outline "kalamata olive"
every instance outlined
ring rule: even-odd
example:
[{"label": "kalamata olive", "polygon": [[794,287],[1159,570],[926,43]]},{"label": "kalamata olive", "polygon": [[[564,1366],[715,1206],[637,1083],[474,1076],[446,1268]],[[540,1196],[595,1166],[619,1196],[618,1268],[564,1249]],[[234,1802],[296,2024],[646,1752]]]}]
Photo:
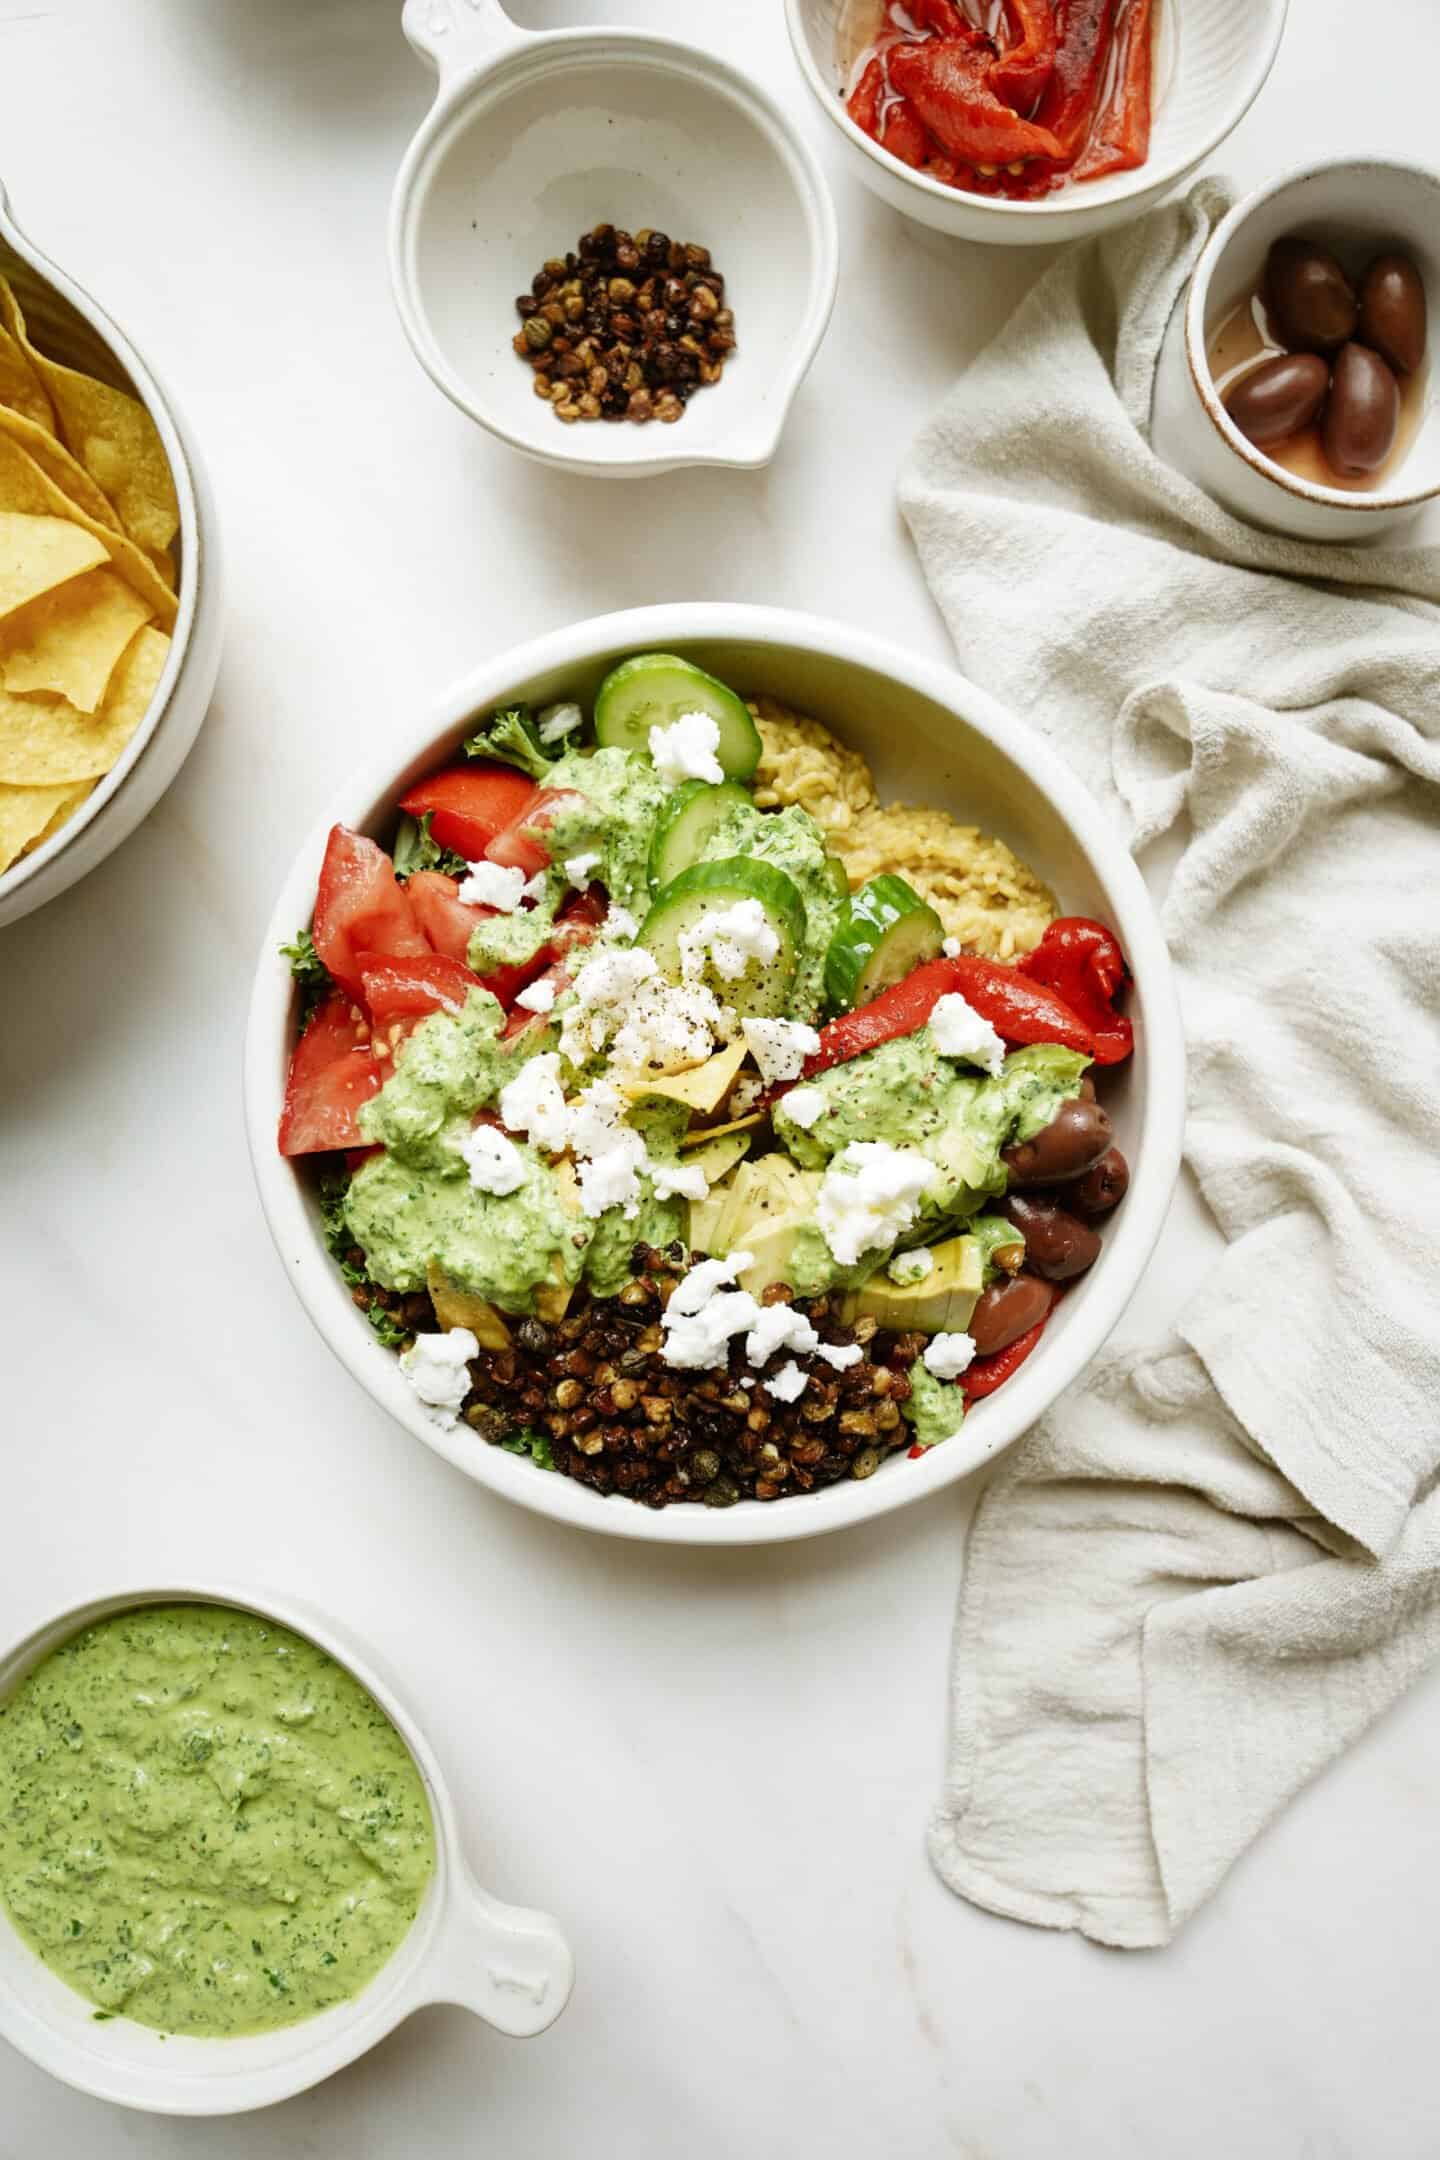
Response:
[{"label": "kalamata olive", "polygon": [[1403,375],[1412,373],[1420,367],[1426,350],[1428,317],[1424,284],[1414,264],[1405,255],[1389,254],[1377,258],[1369,267],[1362,282],[1357,336],[1362,343],[1380,354],[1394,370]]},{"label": "kalamata olive", "polygon": [[1322,440],[1325,457],[1336,473],[1352,477],[1373,473],[1385,462],[1394,444],[1399,422],[1399,389],[1395,375],[1379,355],[1354,342],[1344,346],[1336,359],[1323,426]]},{"label": "kalamata olive", "polygon": [[1340,264],[1329,252],[1310,241],[1284,237],[1273,244],[1267,257],[1262,295],[1278,340],[1291,352],[1332,352],[1354,335],[1358,311],[1354,289]]},{"label": "kalamata olive", "polygon": [[1124,1198],[1129,1182],[1128,1162],[1119,1149],[1112,1147],[1077,1180],[1066,1187],[1066,1204],[1078,1215],[1088,1218],[1109,1213]]},{"label": "kalamata olive", "polygon": [[1025,1265],[1050,1282],[1068,1281],[1088,1270],[1100,1253],[1100,1235],[1052,1199],[1013,1192],[1002,1203],[1002,1213],[1025,1237]]},{"label": "kalamata olive", "polygon": [[1053,1184],[1080,1177],[1111,1145],[1112,1129],[1108,1115],[1098,1103],[1072,1099],[1064,1102],[1051,1123],[1032,1139],[1005,1148],[1002,1158],[1009,1169],[1010,1183],[1021,1188]]},{"label": "kalamata olive", "polygon": [[1079,1086],[1079,1098],[1085,1101],[1092,1102],[1096,1100],[1096,1089],[1092,1076],[1088,1073],[1082,1077]]},{"label": "kalamata olive", "polygon": [[1223,402],[1239,430],[1255,445],[1262,448],[1280,442],[1310,424],[1318,414],[1329,388],[1330,370],[1327,361],[1315,353],[1283,354],[1256,367],[1229,390]]},{"label": "kalamata olive", "polygon": [[988,1356],[1007,1347],[1046,1317],[1056,1297],[1055,1290],[1038,1276],[1022,1272],[1015,1277],[999,1279],[983,1292],[974,1309],[968,1330],[980,1356]]}]

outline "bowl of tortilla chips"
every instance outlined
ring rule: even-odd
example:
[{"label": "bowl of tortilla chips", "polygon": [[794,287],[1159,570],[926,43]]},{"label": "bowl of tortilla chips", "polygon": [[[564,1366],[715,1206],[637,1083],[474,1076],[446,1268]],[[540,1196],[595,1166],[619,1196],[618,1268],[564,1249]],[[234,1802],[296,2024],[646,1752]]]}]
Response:
[{"label": "bowl of tortilla chips", "polygon": [[221,603],[214,508],[189,435],[152,371],[108,315],[19,232],[0,188],[0,925],[16,920],[75,882],[129,836],[175,776],[203,721],[219,667]]}]

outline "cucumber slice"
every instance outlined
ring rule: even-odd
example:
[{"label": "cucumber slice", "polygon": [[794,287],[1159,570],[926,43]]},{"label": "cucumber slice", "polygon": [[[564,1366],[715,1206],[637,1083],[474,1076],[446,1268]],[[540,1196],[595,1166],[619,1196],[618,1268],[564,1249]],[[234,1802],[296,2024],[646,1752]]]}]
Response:
[{"label": "cucumber slice", "polygon": [[733,979],[708,970],[707,979],[719,997],[744,1017],[772,1017],[785,1013],[805,936],[806,918],[802,897],[790,877],[761,860],[740,857],[694,864],[661,889],[635,941],[653,953],[662,970],[676,982],[683,980],[682,934],[695,929],[704,917],[721,912],[744,900],[756,900],[779,942],[776,956],[768,962],[752,961],[740,977]]},{"label": "cucumber slice", "polygon": [[680,657],[662,653],[646,653],[622,662],[604,678],[596,697],[594,715],[596,737],[599,745],[648,753],[650,728],[669,726],[685,714],[698,711],[714,719],[721,733],[716,755],[727,780],[747,780],[758,765],[762,744],[756,725],[743,701],[723,683]]},{"label": "cucumber slice", "polygon": [[903,879],[887,874],[870,879],[850,899],[846,913],[830,942],[825,961],[825,990],[831,1006],[845,1011],[864,1003],[905,978],[918,965],[940,953],[945,933],[940,917]]},{"label": "cucumber slice", "polygon": [[750,793],[734,781],[717,785],[694,779],[683,784],[662,811],[653,835],[648,866],[648,881],[654,894],[703,857],[705,845],[714,829],[737,807],[750,807]]},{"label": "cucumber slice", "polygon": [[848,872],[842,858],[832,853],[827,853],[825,860],[825,870],[835,891],[836,897],[848,903],[851,889]]}]

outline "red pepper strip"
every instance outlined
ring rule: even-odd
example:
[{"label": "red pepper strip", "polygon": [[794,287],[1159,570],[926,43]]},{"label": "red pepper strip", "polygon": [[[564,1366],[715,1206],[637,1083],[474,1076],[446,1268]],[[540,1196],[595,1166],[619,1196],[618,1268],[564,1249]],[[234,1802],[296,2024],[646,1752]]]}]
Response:
[{"label": "red pepper strip", "polygon": [[943,37],[964,38],[973,34],[971,28],[954,4],[954,0],[909,0],[907,11],[917,29],[933,32]]},{"label": "red pepper strip", "polygon": [[987,79],[995,58],[987,45],[949,39],[933,39],[893,50],[888,69],[893,88],[907,98],[942,148],[961,160],[998,165],[1035,158],[1055,161],[1064,155],[1056,136],[1047,128],[1022,118],[998,97]]},{"label": "red pepper strip", "polygon": [[933,147],[930,135],[908,100],[901,99],[893,102],[883,122],[879,139],[883,147],[906,164],[917,169],[923,166]]},{"label": "red pepper strip", "polygon": [[1093,1037],[1072,1011],[1052,991],[1020,974],[1019,969],[968,956],[925,962],[901,982],[859,1008],[828,1023],[820,1032],[820,1050],[805,1061],[804,1079],[889,1041],[915,1032],[927,1022],[940,997],[958,991],[1010,1045],[1050,1041],[1093,1055]]},{"label": "red pepper strip", "polygon": [[1091,179],[1144,165],[1149,152],[1153,67],[1152,44],[1153,20],[1152,0],[1130,0],[1115,40],[1122,48],[1112,79],[1110,93],[1097,120],[1088,145],[1074,171],[1075,179]]},{"label": "red pepper strip", "polygon": [[1050,1317],[1048,1313],[1042,1320],[1003,1349],[986,1357],[976,1358],[958,1381],[968,1405],[991,1394],[1013,1375],[1038,1344]]},{"label": "red pepper strip", "polygon": [[1054,0],[1008,0],[1009,11],[1019,29],[1017,38],[990,69],[989,82],[997,94],[1020,113],[1030,113],[1047,88],[1054,68],[1057,45]]},{"label": "red pepper strip", "polygon": [[1119,1064],[1133,1053],[1133,1023],[1116,1009],[1132,978],[1125,956],[1113,934],[1105,926],[1088,918],[1061,918],[1049,925],[1039,945],[1019,962],[1020,970],[1034,981],[1050,987],[1093,1033],[1095,1061],[1102,1065]]},{"label": "red pepper strip", "polygon": [[867,64],[847,103],[848,115],[863,131],[878,141],[880,105],[886,90],[886,71],[884,58],[876,54]]},{"label": "red pepper strip", "polygon": [[1113,29],[1116,0],[1064,0],[1060,12],[1059,35],[1050,82],[1034,114],[1037,127],[1051,132],[1058,146],[1054,154],[1062,164],[1071,164],[1085,147],[1102,87]]}]

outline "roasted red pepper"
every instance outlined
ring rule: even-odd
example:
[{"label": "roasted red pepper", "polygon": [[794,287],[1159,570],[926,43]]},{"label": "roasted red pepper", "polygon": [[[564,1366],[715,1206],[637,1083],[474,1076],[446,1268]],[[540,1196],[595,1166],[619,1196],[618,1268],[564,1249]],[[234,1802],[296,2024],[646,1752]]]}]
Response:
[{"label": "roasted red pepper", "polygon": [[878,141],[880,109],[886,90],[886,66],[884,58],[878,54],[870,59],[849,97],[846,107],[851,119],[866,133]]},{"label": "roasted red pepper", "polygon": [[932,38],[924,42],[896,47],[889,56],[889,79],[893,89],[905,97],[942,148],[960,160],[1000,166],[1031,159],[1058,161],[1063,155],[1058,138],[1048,127],[1023,118],[999,97],[988,79],[996,58],[989,45],[978,41]]},{"label": "roasted red pepper", "polygon": [[994,1392],[1023,1364],[1039,1342],[1051,1315],[1047,1316],[1003,1349],[988,1356],[974,1359],[959,1381],[967,1405]]},{"label": "roasted red pepper", "polygon": [[1134,1040],[1132,1022],[1116,1009],[1132,978],[1120,944],[1104,925],[1086,918],[1060,918],[1049,925],[1039,945],[1019,963],[1024,975],[1056,992],[1093,1034],[1095,1060],[1102,1065],[1119,1064],[1132,1054]]},{"label": "roasted red pepper", "polygon": [[1064,165],[1073,162],[1084,147],[1095,116],[1106,69],[1114,21],[1116,0],[1060,0],[1057,16],[1058,35],[1050,81],[1034,115],[1036,126],[1052,134],[1058,146],[1053,155]]},{"label": "roasted red pepper", "polygon": [[1010,1046],[1052,1041],[1093,1056],[1094,1044],[1089,1030],[1054,992],[1014,968],[968,955],[925,962],[904,980],[865,1005],[828,1023],[820,1032],[821,1049],[805,1062],[805,1078],[923,1027],[941,996],[958,991]]},{"label": "roasted red pepper", "polygon": [[1120,57],[1112,70],[1110,92],[1097,119],[1088,144],[1074,171],[1075,179],[1091,179],[1144,165],[1148,155],[1151,125],[1153,62],[1152,48],[1153,16],[1152,0],[1131,0],[1118,17],[1115,35]]},{"label": "roasted red pepper", "polygon": [[909,0],[907,12],[918,30],[932,32],[943,37],[964,37],[974,34],[953,0]]},{"label": "roasted red pepper", "polygon": [[1050,83],[1056,55],[1055,0],[1008,0],[1009,12],[1017,27],[1017,36],[991,68],[989,80],[996,93],[1019,112],[1030,113]]},{"label": "roasted red pepper", "polygon": [[934,146],[927,130],[908,100],[901,98],[892,103],[882,122],[879,139],[883,147],[906,164],[917,169],[924,165]]}]

